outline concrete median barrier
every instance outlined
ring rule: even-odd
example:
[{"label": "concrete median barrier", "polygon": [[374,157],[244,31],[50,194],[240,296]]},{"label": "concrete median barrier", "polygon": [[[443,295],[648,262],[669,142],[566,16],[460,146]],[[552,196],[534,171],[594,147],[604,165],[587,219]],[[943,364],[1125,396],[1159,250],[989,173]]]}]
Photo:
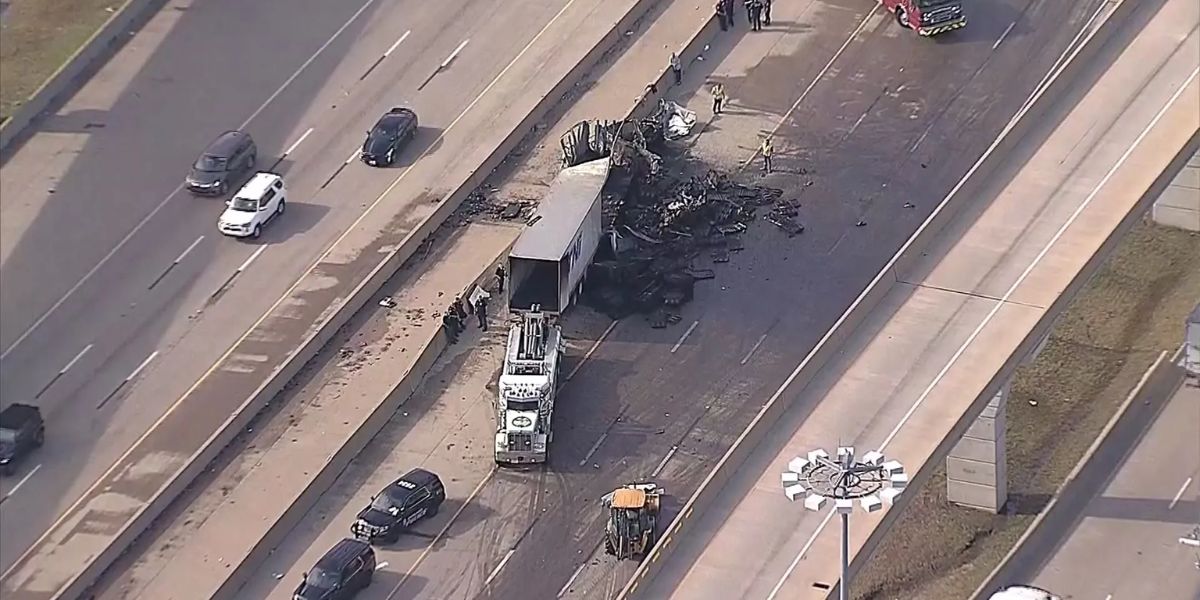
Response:
[{"label": "concrete median barrier", "polygon": [[[1122,39],[1122,26],[1136,8],[1147,8],[1141,3],[1119,0],[1106,14],[1097,11],[1089,32],[1083,33],[987,150],[853,302],[785,381],[779,393],[768,401],[720,459],[667,527],[655,548],[639,566],[618,596],[618,600],[636,598],[641,584],[657,574],[678,536],[688,535],[688,525],[711,506],[728,481],[770,431],[772,426],[831,358],[843,350],[843,344],[888,293],[899,279],[899,275],[918,262],[929,249],[943,238],[947,226],[969,210],[982,209],[976,202],[983,183],[1007,161],[1018,143],[1029,143],[1029,136],[1046,134],[1032,127],[1047,112],[1071,106],[1099,74],[1088,71],[1097,55]],[[892,510],[857,556],[868,556],[899,510]],[[963,430],[983,408],[984,402],[963,422]],[[1035,346],[1040,337],[1031,340],[1029,351]],[[1004,379],[996,378],[995,387]],[[986,392],[980,398],[991,398]],[[914,479],[913,487],[921,483]]]},{"label": "concrete median barrier", "polygon": [[0,124],[0,155],[7,157],[11,144],[23,137],[41,114],[66,95],[75,91],[86,79],[85,75],[101,61],[109,56],[114,47],[124,41],[126,32],[139,26],[159,9],[166,0],[126,0],[90,38],[79,48],[11,115]]},{"label": "concrete median barrier", "polygon": [[[630,28],[662,0],[633,0],[584,56],[545,92],[540,92],[529,110],[452,193],[441,199],[434,211],[387,251],[382,260],[348,290],[339,293],[291,351],[277,360],[254,390],[180,466],[173,467],[162,485],[147,481],[136,485],[153,486],[152,496],[124,510],[132,515],[127,522],[110,524],[113,533],[84,540],[78,539],[81,518],[101,518],[106,498],[119,493],[107,491],[115,484],[133,486],[126,476],[132,465],[115,465],[6,573],[3,587],[9,598],[74,598],[82,596],[114,561],[129,548],[247,425],[302,369],[315,354],[363,307],[517,145]],[[262,540],[234,567],[228,580],[220,585],[222,592],[235,589],[242,574],[261,560],[277,538],[331,484],[335,476],[387,420],[385,416],[408,397],[441,349],[436,338],[431,340],[395,392],[381,403],[312,479],[276,522],[268,525]],[[142,498],[121,498],[125,504]],[[163,419],[171,418],[174,406]]]}]

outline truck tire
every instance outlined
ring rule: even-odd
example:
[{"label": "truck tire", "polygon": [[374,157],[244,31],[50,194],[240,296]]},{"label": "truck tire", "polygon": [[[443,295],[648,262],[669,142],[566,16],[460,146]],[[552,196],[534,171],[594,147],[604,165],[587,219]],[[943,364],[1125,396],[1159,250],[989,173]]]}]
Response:
[{"label": "truck tire", "polygon": [[612,542],[611,538],[605,534],[605,540],[604,544],[606,553],[610,554],[615,556],[617,554],[616,549]]}]

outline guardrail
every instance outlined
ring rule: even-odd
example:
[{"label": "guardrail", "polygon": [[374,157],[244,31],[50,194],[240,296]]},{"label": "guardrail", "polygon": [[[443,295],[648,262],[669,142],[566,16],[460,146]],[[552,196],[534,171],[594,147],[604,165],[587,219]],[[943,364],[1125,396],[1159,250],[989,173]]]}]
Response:
[{"label": "guardrail", "polygon": [[103,25],[30,95],[27,100],[0,124],[0,155],[6,153],[11,143],[19,139],[36,120],[39,115],[65,94],[73,92],[87,80],[82,76],[106,56],[113,46],[124,40],[123,34],[141,23],[158,10],[166,0],[126,0],[124,4],[113,12]]},{"label": "guardrail", "polygon": [[[1003,164],[1007,154],[1029,135],[1040,133],[1031,126],[1040,116],[1082,95],[1090,86],[1080,85],[1079,79],[1093,58],[1116,36],[1112,23],[1126,20],[1136,8],[1144,8],[1146,3],[1115,0],[1112,10],[1089,30],[1061,64],[1057,65],[957,185],[950,192],[819,341],[784,384],[791,393],[778,395],[768,401],[722,457],[668,526],[652,551],[640,565],[617,597],[621,600],[633,599],[641,582],[656,575],[675,538],[685,533],[687,524],[697,515],[708,509],[728,481],[767,434],[774,423],[790,406],[798,391],[806,387],[831,357],[841,350],[843,343],[878,305],[898,280],[898,273],[917,263],[947,225],[974,203],[979,186]],[[868,556],[880,537],[875,533],[885,531],[900,511],[891,509],[857,556]],[[990,397],[1004,379],[995,379],[981,397]],[[968,425],[987,402],[972,408],[972,414],[961,421]],[[919,486],[919,473],[911,485]]]}]

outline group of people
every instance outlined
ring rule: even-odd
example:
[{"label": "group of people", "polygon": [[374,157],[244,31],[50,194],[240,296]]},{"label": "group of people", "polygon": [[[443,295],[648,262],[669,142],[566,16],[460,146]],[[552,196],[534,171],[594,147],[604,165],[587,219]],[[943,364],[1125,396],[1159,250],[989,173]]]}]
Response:
[{"label": "group of people", "polygon": [[[761,30],[764,25],[771,25],[771,0],[741,0],[745,8],[748,22],[752,30],[757,31]],[[735,22],[735,0],[717,0],[714,7],[715,14],[718,18],[720,26],[723,31],[733,27]]]},{"label": "group of people", "polygon": [[[478,326],[483,332],[488,330],[488,293],[482,291],[473,302],[464,302],[461,296],[456,296],[452,303],[445,310],[442,318],[443,328],[451,345],[456,343],[460,334],[465,331],[468,315],[473,313],[477,318]],[[504,267],[500,265],[495,272],[496,287],[498,293],[503,292],[506,274]]]}]

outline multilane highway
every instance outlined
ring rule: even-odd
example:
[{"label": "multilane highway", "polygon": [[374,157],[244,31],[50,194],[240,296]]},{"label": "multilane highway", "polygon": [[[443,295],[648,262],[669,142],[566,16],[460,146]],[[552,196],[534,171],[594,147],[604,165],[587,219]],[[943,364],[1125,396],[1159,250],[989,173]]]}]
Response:
[{"label": "multilane highway", "polygon": [[[32,401],[42,406],[48,417],[48,442],[25,471],[3,484],[0,566],[7,572],[29,545],[246,331],[323,251],[387,190],[392,190],[383,209],[395,214],[397,226],[407,226],[411,207],[449,192],[440,178],[473,145],[470,134],[442,138],[484,94],[514,93],[492,87],[499,76],[570,2],[510,3],[474,0],[435,4],[399,0],[370,0],[352,3],[170,3],[3,166],[3,360],[4,402]],[[189,165],[216,133],[241,126],[257,138],[259,165],[286,174],[289,188],[289,211],[255,243],[221,239],[214,227],[221,201],[191,197],[178,188]],[[354,160],[364,132],[387,107],[411,105],[420,115],[423,126],[395,169],[370,169]]]},{"label": "multilane highway", "polygon": [[[677,509],[728,445],[856,295],[980,155],[1064,51],[1099,3],[1034,1],[971,5],[972,26],[939,40],[920,39],[899,28],[869,1],[836,6],[814,2],[776,5],[776,25],[760,34],[730,33],[716,41],[704,64],[691,65],[681,98],[707,118],[708,95],[699,89],[710,67],[732,97],[729,111],[704,129],[692,146],[697,155],[718,165],[733,166],[750,158],[762,131],[775,131],[778,174],[764,179],[801,201],[806,234],[788,240],[765,224],[756,224],[745,236],[747,247],[727,266],[717,265],[718,279],[700,286],[679,327],[655,331],[635,317],[609,327],[605,323],[569,324],[581,364],[562,394],[550,467],[545,472],[493,472],[477,461],[488,456],[486,439],[462,448],[468,432],[490,432],[490,414],[487,393],[456,389],[419,411],[360,467],[352,467],[280,548],[255,588],[281,597],[321,550],[346,533],[348,515],[411,463],[432,464],[459,493],[454,505],[387,554],[390,570],[407,574],[396,585],[375,587],[366,597],[445,598],[599,597],[619,588],[632,568],[596,554],[603,519],[596,499],[622,482],[651,476],[670,490],[669,511]],[[487,375],[488,358],[462,359]]]}]

